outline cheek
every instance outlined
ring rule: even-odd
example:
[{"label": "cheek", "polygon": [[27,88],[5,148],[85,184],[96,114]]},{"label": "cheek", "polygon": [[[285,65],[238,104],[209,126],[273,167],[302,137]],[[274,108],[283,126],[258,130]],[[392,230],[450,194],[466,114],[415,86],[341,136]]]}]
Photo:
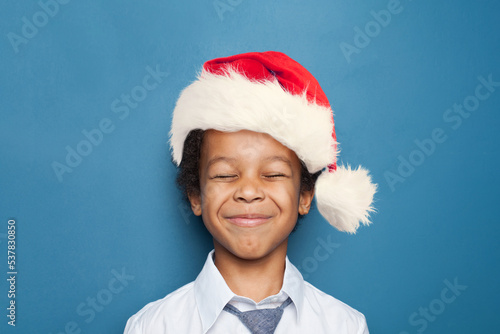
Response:
[{"label": "cheek", "polygon": [[206,186],[201,188],[201,192],[202,206],[206,209],[214,208],[216,206],[220,206],[220,204],[224,202],[230,195],[230,190],[222,184],[209,183],[204,185]]},{"label": "cheek", "polygon": [[213,183],[206,183],[201,189],[203,195],[208,198],[214,198],[218,197],[219,194],[228,192],[229,187],[225,187],[224,185],[225,184],[212,182]]},{"label": "cheek", "polygon": [[282,206],[284,206],[288,209],[292,209],[294,206],[298,206],[299,200],[299,192],[297,187],[290,183],[286,185],[278,185],[272,188],[269,193],[272,194],[272,198],[278,203]]}]

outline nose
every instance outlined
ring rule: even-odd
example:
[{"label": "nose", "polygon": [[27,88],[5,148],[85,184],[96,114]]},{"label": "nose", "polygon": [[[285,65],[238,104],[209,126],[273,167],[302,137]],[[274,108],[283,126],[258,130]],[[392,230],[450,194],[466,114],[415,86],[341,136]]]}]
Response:
[{"label": "nose", "polygon": [[240,180],[238,182],[237,187],[234,193],[234,200],[238,202],[250,203],[256,201],[262,201],[265,197],[259,177],[250,177],[246,176],[244,177],[240,177]]}]

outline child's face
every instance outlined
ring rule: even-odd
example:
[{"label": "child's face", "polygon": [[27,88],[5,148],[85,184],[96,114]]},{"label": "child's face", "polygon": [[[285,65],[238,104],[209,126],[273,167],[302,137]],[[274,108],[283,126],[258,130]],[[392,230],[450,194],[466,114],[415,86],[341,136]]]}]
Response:
[{"label": "child's face", "polygon": [[208,129],[205,133],[201,150],[200,165],[200,196],[190,196],[193,212],[197,215],[201,215],[205,225],[213,237],[216,246],[221,246],[239,258],[250,259],[259,259],[269,254],[279,246],[286,246],[286,242],[297,221],[298,213],[304,214],[308,212],[314,193],[313,191],[300,193],[301,164],[295,153],[274,139],[270,135],[244,130],[236,132],[222,132]]}]

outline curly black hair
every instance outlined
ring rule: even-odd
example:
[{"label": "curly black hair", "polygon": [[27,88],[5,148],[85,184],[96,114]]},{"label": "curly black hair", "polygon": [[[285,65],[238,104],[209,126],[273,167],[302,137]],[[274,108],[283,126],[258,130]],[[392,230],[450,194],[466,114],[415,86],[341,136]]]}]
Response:
[{"label": "curly black hair", "polygon": [[[180,164],[176,181],[177,185],[183,193],[186,200],[189,201],[188,194],[196,196],[200,195],[199,162],[202,144],[205,131],[200,129],[194,129],[189,132],[184,142],[182,159]],[[301,180],[300,191],[310,191],[314,189],[316,181],[322,171],[311,174],[308,170],[303,161],[300,161],[301,165]],[[299,219],[302,217],[300,214]]]}]

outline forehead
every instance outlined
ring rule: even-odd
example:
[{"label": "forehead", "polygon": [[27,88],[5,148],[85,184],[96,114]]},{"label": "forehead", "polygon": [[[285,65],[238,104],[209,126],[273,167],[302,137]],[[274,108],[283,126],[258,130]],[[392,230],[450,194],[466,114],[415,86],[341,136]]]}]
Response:
[{"label": "forehead", "polygon": [[267,134],[246,130],[242,130],[235,132],[226,132],[210,129],[205,132],[201,148],[201,160],[206,163],[209,160],[220,157],[243,160],[276,161],[290,162],[292,166],[300,166],[300,162],[295,152],[291,150]]}]

